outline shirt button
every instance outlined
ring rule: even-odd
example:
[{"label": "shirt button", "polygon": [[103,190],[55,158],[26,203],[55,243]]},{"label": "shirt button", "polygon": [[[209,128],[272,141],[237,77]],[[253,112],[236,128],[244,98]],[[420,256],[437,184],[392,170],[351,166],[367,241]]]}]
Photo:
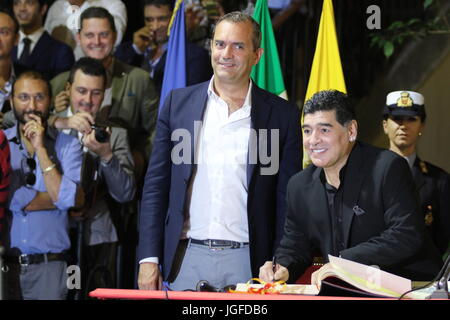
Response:
[{"label": "shirt button", "polygon": [[22,242],[25,243],[28,241],[25,239],[23,239]]}]

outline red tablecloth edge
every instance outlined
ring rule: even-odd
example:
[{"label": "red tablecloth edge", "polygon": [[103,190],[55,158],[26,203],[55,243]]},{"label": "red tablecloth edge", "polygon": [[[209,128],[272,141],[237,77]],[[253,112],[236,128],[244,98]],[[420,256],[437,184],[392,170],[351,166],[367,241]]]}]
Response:
[{"label": "red tablecloth edge", "polygon": [[177,291],[160,291],[144,290],[122,289],[113,289],[99,288],[89,293],[90,297],[101,299],[117,299],[140,300],[146,299],[171,300],[391,300],[393,299],[370,298],[338,297],[315,296],[303,295],[272,294],[268,295],[253,294],[233,293],[201,292]]}]

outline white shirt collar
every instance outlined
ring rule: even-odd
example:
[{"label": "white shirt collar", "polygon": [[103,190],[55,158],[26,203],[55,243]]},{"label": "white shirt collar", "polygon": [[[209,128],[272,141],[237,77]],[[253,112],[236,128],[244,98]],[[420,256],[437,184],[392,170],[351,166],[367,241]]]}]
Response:
[{"label": "white shirt collar", "polygon": [[[242,106],[242,109],[251,109],[251,97],[252,87],[253,85],[251,80],[249,80],[249,87],[247,92],[246,97]],[[210,81],[208,87],[208,96],[211,100],[211,98],[218,100],[216,99],[221,99],[214,90],[214,74]]]},{"label": "white shirt collar", "polygon": [[19,39],[21,44],[22,42],[22,40],[26,37],[28,37],[32,42],[31,46],[34,47],[35,44],[37,43],[44,32],[44,28],[42,27],[33,33],[29,35],[25,35],[22,30],[19,31],[20,39]]}]

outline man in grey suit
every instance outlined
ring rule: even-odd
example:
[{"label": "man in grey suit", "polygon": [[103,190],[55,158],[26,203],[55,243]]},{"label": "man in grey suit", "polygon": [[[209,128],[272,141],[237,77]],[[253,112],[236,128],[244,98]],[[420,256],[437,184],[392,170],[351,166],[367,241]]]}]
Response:
[{"label": "man in grey suit", "polygon": [[[136,176],[142,176],[144,164],[149,156],[151,148],[151,135],[154,129],[157,114],[158,102],[158,96],[148,73],[141,69],[125,64],[114,58],[112,54],[117,33],[112,16],[105,8],[92,7],[84,10],[80,17],[80,29],[77,35],[77,40],[86,56],[101,61],[107,72],[107,78],[104,97],[100,112],[112,121],[118,122],[127,129],[136,166]],[[65,72],[54,78],[51,82],[53,92],[55,96],[54,105],[57,112],[64,110],[69,106],[69,94],[65,87],[70,72]],[[52,124],[55,120],[54,116],[48,121]]]},{"label": "man in grey suit", "polygon": [[86,201],[85,206],[71,211],[71,216],[85,221],[84,228],[85,242],[88,246],[88,271],[100,265],[109,267],[111,273],[114,274],[115,258],[115,246],[118,240],[117,232],[113,222],[114,218],[118,213],[112,211],[113,201],[123,203],[133,200],[135,193],[134,163],[128,142],[128,135],[125,129],[117,127],[107,127],[107,123],[104,119],[100,119],[99,112],[104,95],[106,80],[106,72],[102,64],[97,60],[87,57],[83,57],[76,62],[70,73],[66,88],[70,95],[70,107],[63,111],[59,112],[55,125],[67,133],[75,135],[79,138],[84,147],[84,163],[82,173],[82,185],[86,195]]}]

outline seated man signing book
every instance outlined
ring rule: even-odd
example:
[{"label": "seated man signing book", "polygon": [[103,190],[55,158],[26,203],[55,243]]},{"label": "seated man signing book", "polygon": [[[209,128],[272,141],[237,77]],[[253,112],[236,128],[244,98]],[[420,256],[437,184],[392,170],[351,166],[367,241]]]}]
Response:
[{"label": "seated man signing book", "polygon": [[294,283],[311,264],[314,254],[319,251],[327,262],[329,254],[367,265],[376,265],[383,270],[413,280],[430,280],[437,275],[442,265],[438,252],[425,232],[423,220],[420,216],[417,199],[407,161],[390,151],[376,148],[356,140],[358,127],[353,108],[350,104],[346,95],[338,91],[320,91],[304,104],[304,122],[302,126],[304,146],[312,162],[310,166],[290,179],[287,190],[287,214],[283,237],[275,254],[276,264],[267,261],[260,269],[260,278],[265,281],[282,280]]},{"label": "seated man signing book", "polygon": [[282,281],[278,281],[270,283],[259,281],[261,283],[238,283],[232,292],[237,293],[270,294],[293,294],[310,295],[333,296],[360,297],[381,297],[427,299],[433,291],[427,288],[421,288],[416,286],[422,282],[417,282],[413,291],[413,281],[381,270],[374,266],[369,266],[349,260],[328,255],[329,262],[321,268],[311,274],[311,285],[299,284],[287,284]]}]

